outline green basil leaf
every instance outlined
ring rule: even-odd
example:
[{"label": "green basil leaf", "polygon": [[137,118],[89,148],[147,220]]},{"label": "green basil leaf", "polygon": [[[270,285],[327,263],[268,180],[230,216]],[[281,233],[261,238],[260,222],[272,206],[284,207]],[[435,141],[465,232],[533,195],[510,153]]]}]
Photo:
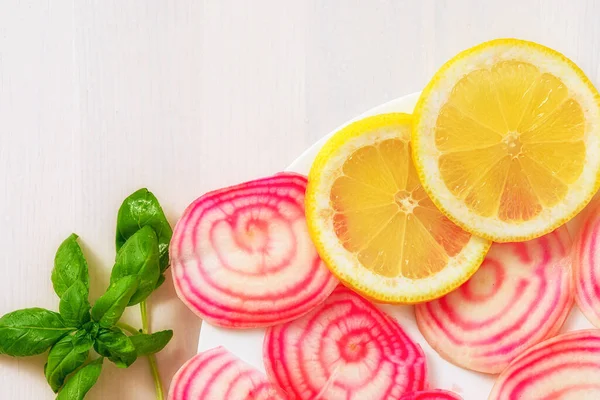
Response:
[{"label": "green basil leaf", "polygon": [[111,275],[111,284],[126,276],[137,275],[140,279],[138,288],[129,301],[128,306],[137,304],[146,299],[152,292],[155,288],[161,273],[159,261],[159,252],[158,239],[155,231],[148,225],[142,228],[132,235],[119,250]]},{"label": "green basil leaf", "polygon": [[93,320],[99,322],[100,326],[107,328],[114,326],[118,322],[129,302],[132,296],[136,292],[139,282],[139,276],[126,276],[111,284],[107,290],[96,302],[92,308],[91,313]]},{"label": "green basil leaf", "polygon": [[169,342],[173,336],[173,331],[171,330],[162,331],[156,332],[152,334],[141,334],[130,336],[130,339],[135,347],[138,356],[144,356],[156,353],[162,350]]},{"label": "green basil leaf", "polygon": [[0,318],[0,354],[4,354],[17,357],[30,356],[43,353],[63,337],[76,329],[68,326],[59,314],[42,308],[28,308],[9,313]]},{"label": "green basil leaf", "polygon": [[59,306],[59,310],[62,317],[69,326],[74,326],[79,327],[90,321],[90,304],[88,300],[88,291],[83,282],[77,281],[68,289],[62,295]]},{"label": "green basil leaf", "polygon": [[101,330],[94,344],[94,348],[98,354],[108,358],[111,361],[119,368],[127,368],[136,361],[137,357],[136,349],[130,338],[118,329],[114,328],[110,330],[105,329]]},{"label": "green basil leaf", "polygon": [[77,241],[78,236],[74,233],[65,239],[58,249],[55,258],[51,278],[55,291],[60,298],[76,281],[81,281],[86,289],[86,298],[89,291],[89,283],[88,266],[82,251]]},{"label": "green basil leaf", "polygon": [[81,352],[82,351],[90,350],[92,347],[95,339],[92,334],[84,330],[79,330],[74,335],[70,335],[73,337],[73,343],[76,350]]},{"label": "green basil leaf", "polygon": [[101,373],[102,369],[103,358],[98,358],[77,371],[73,376],[68,379],[56,398],[56,400],[83,400],[88,392],[97,381]]},{"label": "green basil leaf", "polygon": [[93,321],[86,322],[88,323],[83,324],[82,329],[84,330],[94,339],[96,338],[100,329],[100,325],[98,323]]},{"label": "green basil leaf", "polygon": [[149,226],[153,228],[156,233],[158,238],[161,272],[164,272],[168,267],[169,261],[168,248],[173,232],[157,199],[151,192],[144,188],[135,192],[125,199],[120,208],[118,213],[116,239],[117,252],[132,235],[144,226]]},{"label": "green basil leaf", "polygon": [[48,355],[48,360],[45,367],[45,375],[48,382],[55,394],[62,387],[67,376],[84,364],[88,357],[89,351],[92,347],[94,342],[88,333],[81,330],[78,334],[65,336],[52,347]]}]

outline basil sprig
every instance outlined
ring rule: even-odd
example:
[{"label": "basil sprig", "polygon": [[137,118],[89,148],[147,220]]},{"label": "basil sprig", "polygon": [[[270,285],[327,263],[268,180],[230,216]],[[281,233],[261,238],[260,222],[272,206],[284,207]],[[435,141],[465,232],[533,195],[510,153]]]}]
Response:
[{"label": "basil sprig", "polygon": [[[57,394],[57,400],[82,400],[97,381],[105,358],[120,368],[127,368],[142,356],[152,357],[167,345],[174,333],[170,330],[149,334],[145,300],[164,280],[164,273],[169,264],[168,247],[173,232],[156,197],[146,189],[140,189],[125,199],[118,213],[116,241],[117,253],[111,275],[110,284],[105,293],[91,305],[89,299],[89,280],[88,265],[75,233],[62,242],[57,251],[51,276],[53,288],[59,298],[59,313],[41,308],[28,308],[8,313],[0,318],[0,355],[19,357],[37,355],[49,350],[44,374],[51,388]],[[139,330],[119,322],[126,308],[137,304],[141,304],[143,327]],[[160,389],[157,394],[158,400],[163,398],[162,387],[157,384]],[[92,348],[98,356],[90,358]],[[151,366],[155,370],[157,364],[152,359]],[[153,370],[155,378],[159,374]]]}]

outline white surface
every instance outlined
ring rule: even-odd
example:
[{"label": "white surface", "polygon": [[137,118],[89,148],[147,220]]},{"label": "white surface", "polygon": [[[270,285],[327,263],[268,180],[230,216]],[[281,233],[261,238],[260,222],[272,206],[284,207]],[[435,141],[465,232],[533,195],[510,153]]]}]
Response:
[{"label": "white surface", "polygon": [[[188,203],[207,190],[277,172],[328,131],[371,107],[422,88],[437,67],[458,51],[493,37],[512,36],[536,40],[564,52],[579,64],[597,86],[600,80],[600,3],[595,0],[284,0],[1,0],[0,5],[0,247],[0,314],[27,306],[58,307],[49,280],[54,251],[62,239],[73,230],[81,235],[92,265],[94,299],[105,288],[113,254],[115,214],[122,197],[142,185],[157,193],[173,223]],[[199,321],[180,304],[167,282],[152,301],[154,329],[174,327],[175,339],[159,357],[164,383],[196,350]],[[0,399],[41,400],[54,398],[42,376],[43,358],[16,360],[0,356]],[[152,398],[153,389],[146,364],[142,361],[125,371],[107,365],[98,386],[88,396],[91,400],[110,398],[127,400]],[[136,313],[129,314],[130,322],[136,323]]]},{"label": "white surface", "polygon": [[[462,395],[464,400],[480,400],[487,397],[494,383],[494,376],[474,372],[455,366],[441,358],[428,344],[420,333],[415,321],[414,306],[404,306],[380,305],[382,309],[395,318],[414,340],[418,342],[423,348],[427,358],[429,383],[434,388],[440,388],[454,391]],[[207,350],[220,345],[224,346],[246,361],[264,371],[262,356],[263,328],[250,331],[239,331],[217,328],[205,323],[202,328],[199,343],[199,351]],[[418,98],[418,92],[389,102],[373,109],[352,120],[360,119],[367,116],[391,112],[400,112],[411,113]],[[311,164],[321,147],[331,135],[342,127],[339,127],[313,145],[289,166],[288,170],[308,174]],[[578,329],[593,328],[578,309],[574,307],[563,331]]]}]

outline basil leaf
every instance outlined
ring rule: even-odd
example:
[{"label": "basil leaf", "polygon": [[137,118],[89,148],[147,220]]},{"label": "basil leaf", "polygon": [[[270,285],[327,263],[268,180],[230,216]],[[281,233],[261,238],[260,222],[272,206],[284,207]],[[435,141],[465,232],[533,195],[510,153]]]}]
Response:
[{"label": "basil leaf", "polygon": [[4,354],[17,357],[37,355],[46,351],[68,333],[76,329],[68,326],[59,314],[42,308],[28,308],[9,313],[0,318],[0,354]]},{"label": "basil leaf", "polygon": [[168,248],[173,232],[156,197],[145,188],[135,192],[125,199],[120,208],[118,213],[116,239],[117,252],[132,235],[144,226],[149,226],[153,228],[156,233],[158,238],[160,261],[161,272],[164,272],[168,267],[169,261]]},{"label": "basil leaf", "polygon": [[156,353],[162,350],[169,342],[173,336],[173,330],[164,330],[166,331],[161,331],[150,334],[142,334],[134,335],[129,337],[135,347],[138,356],[144,356]]},{"label": "basil leaf", "polygon": [[55,292],[60,297],[77,281],[81,281],[86,289],[86,298],[89,291],[89,283],[88,266],[82,251],[77,241],[78,236],[72,233],[59,247],[56,253],[51,278]]},{"label": "basil leaf", "polygon": [[97,322],[89,321],[82,326],[83,331],[84,330],[94,339],[96,338],[100,329],[100,325]]},{"label": "basil leaf", "polygon": [[113,330],[101,330],[94,344],[94,348],[98,354],[108,358],[111,361],[119,368],[127,368],[136,361],[137,357],[136,349],[130,338],[116,328],[111,329]]},{"label": "basil leaf", "polygon": [[77,280],[71,287],[64,292],[60,300],[59,309],[61,315],[65,321],[70,326],[75,326],[79,327],[90,321],[90,305],[87,297],[88,295],[88,291],[83,282]]},{"label": "basil leaf", "polygon": [[78,371],[71,377],[67,381],[63,388],[60,391],[55,400],[83,400],[88,392],[97,381],[101,373],[102,369],[103,358],[98,358],[85,366]]},{"label": "basil leaf", "polygon": [[133,275],[137,275],[140,279],[138,288],[129,301],[129,306],[139,303],[147,298],[155,288],[161,273],[159,262],[159,249],[157,236],[153,229],[149,226],[144,226],[129,238],[121,248],[117,254],[116,261],[111,274],[111,284],[126,276]]},{"label": "basil leaf", "polygon": [[85,363],[88,357],[89,351],[92,347],[94,342],[88,333],[83,330],[74,335],[69,335],[64,337],[52,347],[48,355],[48,360],[45,367],[45,373],[46,379],[55,393],[62,387],[67,376]]},{"label": "basil leaf", "polygon": [[139,282],[139,277],[135,276],[126,276],[111,284],[107,290],[96,302],[92,308],[91,313],[92,318],[99,323],[101,327],[109,328],[115,325],[122,315],[132,296],[136,292]]}]

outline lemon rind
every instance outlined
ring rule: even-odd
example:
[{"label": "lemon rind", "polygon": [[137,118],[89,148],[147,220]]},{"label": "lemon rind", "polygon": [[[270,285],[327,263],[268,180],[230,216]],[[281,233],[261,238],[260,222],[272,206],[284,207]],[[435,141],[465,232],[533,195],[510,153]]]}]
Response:
[{"label": "lemon rind", "polygon": [[[536,43],[517,39],[497,39],[479,45],[460,53],[442,66],[422,92],[414,111],[414,122],[412,134],[412,142],[413,158],[417,172],[425,190],[438,208],[452,221],[470,233],[497,242],[505,242],[529,240],[543,235],[552,231],[569,220],[585,207],[600,187],[600,124],[595,121],[600,121],[600,95],[580,68],[561,53]],[[437,165],[438,152],[435,146],[434,130],[435,122],[433,118],[425,119],[426,115],[435,116],[446,100],[458,78],[463,76],[476,69],[492,65],[499,61],[515,59],[530,62],[543,72],[551,73],[563,81],[569,90],[569,96],[578,101],[582,107],[586,123],[585,137],[586,149],[586,157],[583,171],[579,179],[570,185],[568,194],[562,202],[555,206],[546,208],[534,219],[520,223],[505,222],[493,217],[482,217],[471,210],[451,193],[443,181]],[[449,82],[446,86],[441,88],[443,81]]]}]

